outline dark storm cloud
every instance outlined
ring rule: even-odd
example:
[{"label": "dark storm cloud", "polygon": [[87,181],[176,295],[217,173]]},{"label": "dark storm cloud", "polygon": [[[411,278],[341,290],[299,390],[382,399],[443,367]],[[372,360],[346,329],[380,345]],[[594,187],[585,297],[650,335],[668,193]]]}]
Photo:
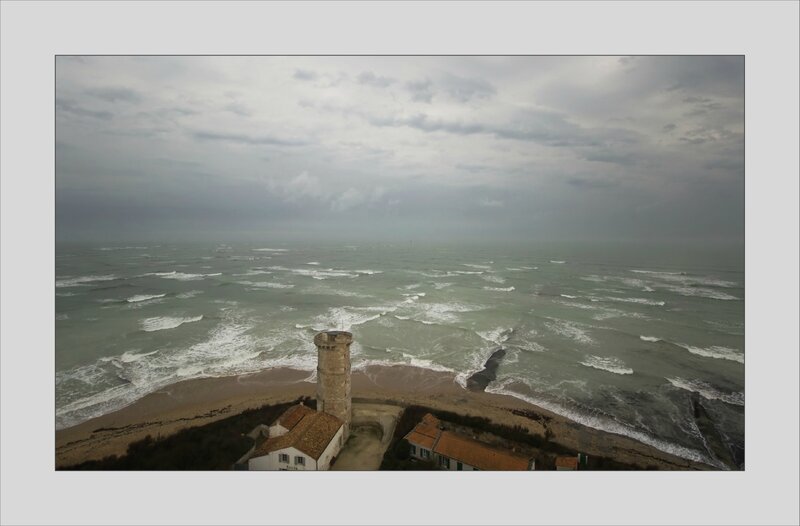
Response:
[{"label": "dark storm cloud", "polygon": [[315,80],[319,77],[317,73],[309,70],[297,69],[294,73],[293,78],[304,81],[310,81]]},{"label": "dark storm cloud", "polygon": [[89,95],[108,102],[120,102],[137,103],[141,101],[142,99],[141,95],[135,91],[127,88],[119,87],[104,87],[100,88],[96,88],[88,89],[86,93]]},{"label": "dark storm cloud", "polygon": [[356,231],[371,239],[452,239],[461,234],[520,240],[543,238],[663,238],[740,239],[743,231],[743,60],[739,57],[202,57],[59,57],[56,62],[56,178],[57,232],[60,238],[187,237],[265,235],[346,237]]},{"label": "dark storm cloud", "polygon": [[263,145],[286,146],[301,146],[307,143],[303,141],[290,139],[285,139],[269,136],[252,136],[248,135],[231,133],[229,134],[204,131],[197,131],[192,134],[194,138],[205,141],[219,141],[236,143],[248,145]]},{"label": "dark storm cloud", "polygon": [[[389,117],[367,116],[368,123],[378,127],[410,127],[426,132],[443,132],[459,135],[467,135],[482,134],[504,139],[535,142],[554,147],[602,146],[607,145],[630,144],[637,142],[637,133],[619,128],[601,128],[587,129],[570,122],[562,115],[552,112],[527,110],[505,125],[499,125],[476,122],[463,122],[432,119],[424,114],[418,114],[408,117]],[[596,156],[603,155],[597,152]]]},{"label": "dark storm cloud", "polygon": [[56,98],[56,109],[61,112],[81,117],[87,117],[95,119],[108,120],[113,117],[112,113],[102,110],[101,111],[95,110],[91,110],[77,104],[70,100]]},{"label": "dark storm cloud", "polygon": [[420,80],[407,82],[405,86],[410,93],[412,101],[431,103],[434,94],[432,82],[427,79],[425,80]]},{"label": "dark storm cloud", "polygon": [[359,74],[356,80],[361,84],[368,85],[381,88],[384,88],[389,86],[396,82],[396,79],[388,77],[375,75],[372,71],[367,71]]},{"label": "dark storm cloud", "polygon": [[491,98],[496,92],[495,87],[485,79],[479,78],[469,78],[461,77],[456,75],[448,74],[441,80],[442,90],[452,98],[462,102],[467,102],[473,99]]}]

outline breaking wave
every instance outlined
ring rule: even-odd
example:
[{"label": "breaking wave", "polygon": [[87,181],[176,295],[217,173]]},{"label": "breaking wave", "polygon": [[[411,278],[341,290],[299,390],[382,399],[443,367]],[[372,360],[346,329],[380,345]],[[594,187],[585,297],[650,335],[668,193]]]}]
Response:
[{"label": "breaking wave", "polygon": [[195,317],[157,317],[141,320],[140,324],[144,332],[152,332],[161,330],[172,329],[186,323],[196,322],[202,320],[204,316],[200,315]]},{"label": "breaking wave", "polygon": [[83,286],[89,283],[95,282],[116,280],[117,277],[113,275],[91,275],[89,276],[85,276],[70,278],[64,278],[57,280],[55,284],[56,288]]},{"label": "breaking wave", "polygon": [[582,365],[621,375],[626,375],[634,373],[633,369],[627,367],[625,363],[616,358],[610,357],[604,357],[589,355],[581,362]]},{"label": "breaking wave", "polygon": [[735,361],[744,364],[744,354],[735,349],[721,346],[712,346],[704,348],[678,343],[677,345],[687,350],[693,354],[706,357]]},{"label": "breaking wave", "polygon": [[162,294],[148,295],[135,295],[126,299],[127,303],[133,303],[145,301],[155,299],[166,297],[166,293]]},{"label": "breaking wave", "polygon": [[706,399],[713,400],[718,400],[733,405],[744,406],[744,392],[734,392],[726,393],[719,390],[707,383],[701,380],[689,380],[678,377],[675,378],[666,378],[674,387],[692,392],[696,392]]}]

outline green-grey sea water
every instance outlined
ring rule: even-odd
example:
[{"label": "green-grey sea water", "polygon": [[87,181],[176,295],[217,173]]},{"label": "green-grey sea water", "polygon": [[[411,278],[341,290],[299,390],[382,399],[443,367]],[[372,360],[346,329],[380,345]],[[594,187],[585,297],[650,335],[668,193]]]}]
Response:
[{"label": "green-grey sea water", "polygon": [[320,329],[341,328],[354,332],[353,365],[356,370],[370,364],[404,364],[454,372],[461,385],[500,346],[509,350],[489,391],[511,394],[567,416],[583,424],[629,436],[681,456],[720,465],[709,450],[693,418],[690,397],[697,392],[736,460],[744,462],[744,290],[743,251],[702,247],[684,248],[631,245],[558,245],[452,246],[412,244],[294,245],[264,244],[156,245],[58,245],[56,261],[56,426],[61,429],[126,405],[159,388],[189,378],[240,374],[280,365],[307,370],[312,377],[317,359],[312,337]]}]

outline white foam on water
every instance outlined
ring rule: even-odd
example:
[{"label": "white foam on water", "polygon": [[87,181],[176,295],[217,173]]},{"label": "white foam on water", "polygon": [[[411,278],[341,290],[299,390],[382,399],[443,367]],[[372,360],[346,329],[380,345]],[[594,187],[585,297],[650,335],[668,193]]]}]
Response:
[{"label": "white foam on water", "polygon": [[404,303],[401,306],[404,311],[400,313],[411,317],[414,321],[418,321],[424,323],[428,322],[445,324],[450,323],[457,322],[461,319],[457,314],[482,310],[486,307],[475,305],[471,305],[457,302],[445,303],[429,303],[417,302],[412,304]]},{"label": "white foam on water", "polygon": [[492,267],[488,265],[468,264],[461,264],[464,266],[471,267],[469,268],[485,269],[489,269]]},{"label": "white foam on water", "polygon": [[61,313],[56,315],[55,318],[56,321],[65,321],[69,319],[69,315],[65,313]]},{"label": "white foam on water", "polygon": [[701,380],[689,380],[678,377],[674,378],[666,378],[674,387],[692,392],[696,392],[706,399],[713,400],[718,400],[733,405],[744,406],[744,392],[723,392],[715,388],[709,384]]},{"label": "white foam on water", "polygon": [[201,280],[207,277],[221,276],[221,273],[210,273],[206,274],[198,273],[187,273],[175,271],[171,271],[169,272],[157,272],[144,274],[144,276],[149,276],[160,277],[166,279],[173,279],[181,281],[188,281]]},{"label": "white foam on water", "polygon": [[59,297],[69,297],[81,295],[81,294],[74,292],[57,292],[55,295]]},{"label": "white foam on water", "polygon": [[581,327],[578,323],[554,318],[549,318],[545,325],[549,330],[559,335],[583,344],[591,344],[595,342],[589,335],[587,330]]},{"label": "white foam on water", "polygon": [[531,267],[529,266],[523,266],[520,268],[527,270],[538,270],[538,267],[536,266]]},{"label": "white foam on water", "polygon": [[242,285],[259,288],[264,288],[287,289],[292,288],[296,285],[291,284],[287,284],[276,282],[272,282],[264,281],[260,282],[244,281],[238,281],[237,283]]},{"label": "white foam on water", "polygon": [[178,294],[176,297],[180,299],[187,299],[192,298],[200,294],[205,293],[201,290],[192,290],[182,293]]},{"label": "white foam on water", "polygon": [[565,294],[560,294],[560,296],[565,298],[572,299],[576,299],[577,297],[577,296]]},{"label": "white foam on water", "polygon": [[127,303],[133,303],[155,299],[166,297],[166,293],[162,294],[148,295],[135,295],[126,299]]},{"label": "white foam on water", "polygon": [[730,469],[720,462],[697,450],[656,438],[649,434],[624,423],[594,414],[588,414],[581,411],[570,409],[564,406],[539,397],[525,395],[509,389],[509,385],[515,382],[521,382],[531,387],[529,382],[519,378],[510,378],[503,381],[490,383],[486,388],[486,392],[511,396],[560,415],[584,426],[611,433],[628,437],[667,453],[689,460],[707,464],[722,469]]},{"label": "white foam on water", "polygon": [[736,282],[705,276],[692,275],[683,272],[647,271],[649,270],[631,270],[631,272],[650,275],[653,279],[657,279],[686,285],[700,285],[727,288],[734,288],[739,286]]},{"label": "white foam on water", "polygon": [[357,274],[368,275],[372,275],[379,274],[383,273],[383,271],[375,270],[365,269],[363,270],[354,270]]},{"label": "white foam on water", "polygon": [[661,339],[657,337],[649,336],[640,336],[640,339],[643,341],[652,342],[656,342],[661,341]]},{"label": "white foam on water", "polygon": [[306,262],[307,265],[313,265],[317,266],[321,264],[320,263],[316,261]]},{"label": "white foam on water", "polygon": [[738,297],[716,290],[698,287],[688,286],[667,286],[666,289],[678,294],[689,297],[700,297],[719,300],[724,300],[728,301],[733,300],[741,300]]},{"label": "white foam on water", "polygon": [[550,263],[555,264],[565,264],[566,262],[567,261],[559,260],[550,260]]},{"label": "white foam on water", "polygon": [[257,275],[272,274],[272,272],[267,270],[261,269],[251,269],[246,272],[242,273],[231,274],[234,276],[240,277],[245,276],[252,276]]},{"label": "white foam on water", "polygon": [[677,343],[677,345],[687,350],[693,354],[705,357],[735,361],[744,364],[744,354],[739,351],[739,350],[721,346],[712,346],[705,348],[690,345],[682,343]]},{"label": "white foam on water", "polygon": [[278,248],[256,248],[251,250],[254,250],[252,251],[263,252],[284,253],[289,251],[288,249]]},{"label": "white foam on water", "polygon": [[651,300],[643,298],[627,297],[603,297],[604,300],[619,302],[640,304],[654,306],[664,306],[666,302],[662,301]]},{"label": "white foam on water", "polygon": [[280,266],[273,266],[269,269],[290,272],[297,275],[308,277],[319,280],[344,277],[349,278],[355,278],[359,276],[358,273],[341,270],[332,269],[309,269],[305,268],[293,269]]},{"label": "white foam on water", "polygon": [[402,287],[407,290],[412,290],[417,288],[421,286],[423,284],[419,283],[416,283],[408,285]]},{"label": "white foam on water", "polygon": [[579,362],[582,365],[602,370],[620,375],[626,375],[634,373],[633,369],[627,367],[625,363],[616,358],[610,357],[604,357],[592,355],[587,355],[583,361]]},{"label": "white foam on water", "polygon": [[494,274],[488,274],[486,275],[482,275],[482,279],[489,282],[501,284],[505,283],[506,280],[502,277]]},{"label": "white foam on water", "polygon": [[515,290],[515,286],[511,286],[506,288],[496,287],[483,287],[483,290],[501,292],[510,292]]},{"label": "white foam on water", "polygon": [[450,282],[433,282],[432,284],[435,289],[437,290],[441,290],[448,287],[452,286],[454,283]]},{"label": "white foam on water", "polygon": [[119,279],[114,275],[90,275],[88,276],[84,276],[58,279],[55,284],[56,288],[64,288],[69,287],[84,286],[90,283],[96,282],[109,281]]},{"label": "white foam on water", "polygon": [[103,357],[99,358],[99,362],[117,362],[122,364],[126,364],[135,362],[140,360],[143,358],[156,354],[158,350],[143,353],[139,353],[137,348],[136,350],[126,351],[121,355],[116,356],[112,357]]},{"label": "white foam on water", "polygon": [[[409,365],[415,367],[441,372],[448,372],[452,373],[455,372],[453,369],[431,361],[427,359],[417,357],[401,351],[401,354],[405,360],[405,361],[397,363],[403,365]],[[387,349],[387,352],[391,352],[391,349]]]},{"label": "white foam on water", "polygon": [[482,339],[500,346],[509,339],[513,332],[513,328],[509,327],[498,327],[485,331],[475,331]]},{"label": "white foam on water", "polygon": [[149,318],[139,321],[143,331],[147,332],[151,332],[176,328],[186,323],[196,322],[203,319],[203,314],[195,317],[157,317]]}]

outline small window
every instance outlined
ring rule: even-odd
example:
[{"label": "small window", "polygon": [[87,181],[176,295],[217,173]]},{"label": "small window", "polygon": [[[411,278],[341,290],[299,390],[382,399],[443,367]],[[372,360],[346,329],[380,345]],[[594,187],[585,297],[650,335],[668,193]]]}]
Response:
[{"label": "small window", "polygon": [[456,470],[461,471],[463,470],[463,463],[461,462],[457,462]]},{"label": "small window", "polygon": [[294,461],[295,465],[305,465],[305,458],[301,456],[295,456],[295,457]]},{"label": "small window", "polygon": [[423,458],[430,458],[430,451],[426,449],[422,448],[420,448],[420,456]]},{"label": "small window", "polygon": [[284,463],[289,463],[289,455],[287,454],[279,454],[279,462]]},{"label": "small window", "polygon": [[448,469],[450,468],[450,459],[446,457],[442,456],[440,458],[440,465],[445,468]]},{"label": "small window", "polygon": [[416,446],[412,444],[411,446],[410,444],[410,450],[412,455],[417,455],[417,450]]}]

